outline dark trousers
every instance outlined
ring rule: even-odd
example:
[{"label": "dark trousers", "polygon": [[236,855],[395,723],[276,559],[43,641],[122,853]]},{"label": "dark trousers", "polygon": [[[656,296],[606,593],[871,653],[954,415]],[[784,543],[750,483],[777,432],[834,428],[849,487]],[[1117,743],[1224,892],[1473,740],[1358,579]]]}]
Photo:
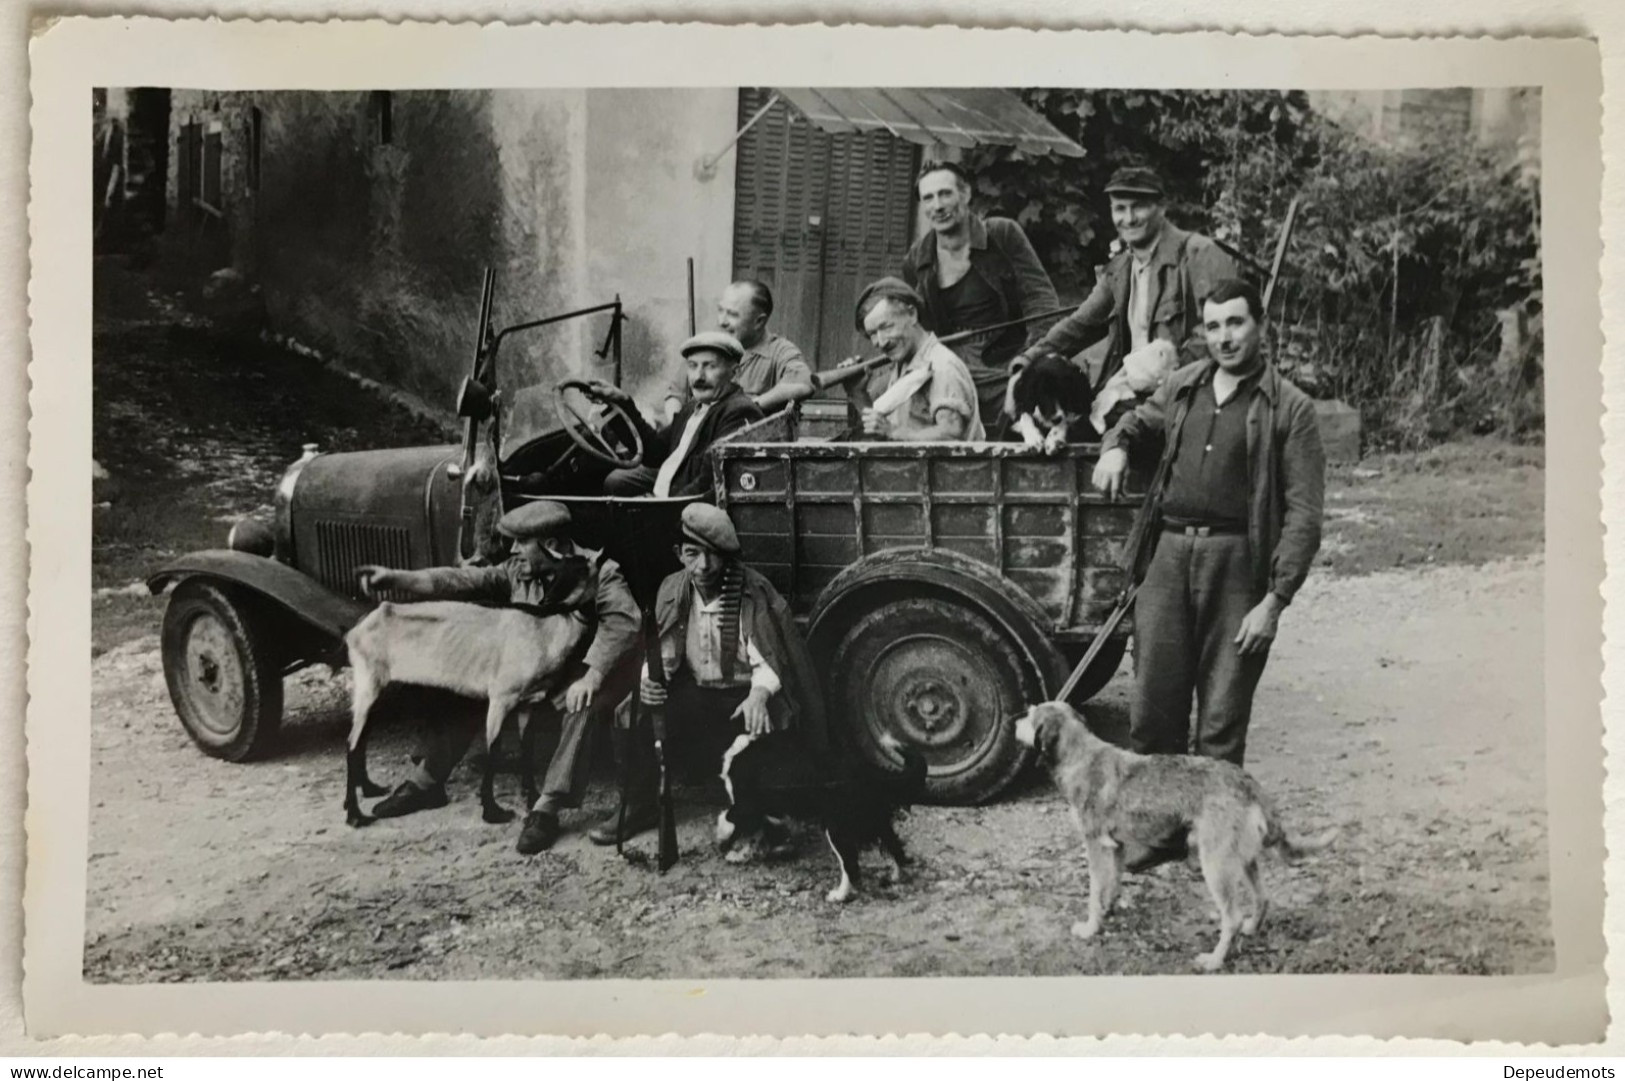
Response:
[{"label": "dark trousers", "polygon": [[[1260,598],[1255,597],[1246,535],[1191,536],[1167,531],[1161,537],[1135,603],[1135,690],[1131,707],[1130,749],[1143,754],[1194,754],[1242,764],[1253,696],[1267,659],[1267,651],[1243,656],[1234,642],[1244,617]],[[1197,704],[1194,739],[1190,721],[1193,694]]]},{"label": "dark trousers", "polygon": [[641,464],[633,467],[612,470],[606,477],[604,483],[604,493],[608,496],[634,497],[652,494],[658,475],[658,467]]},{"label": "dark trousers", "polygon": [[[554,812],[581,806],[588,783],[590,767],[588,740],[592,719],[609,716],[617,704],[637,686],[638,655],[631,655],[608,673],[588,709],[565,713],[544,702],[521,708],[529,711],[528,725],[546,725],[557,719],[559,726],[558,742],[546,767],[540,795],[534,809]],[[484,709],[466,711],[460,716],[423,724],[414,756],[415,769],[411,778],[421,786],[444,784],[484,727]],[[566,687],[585,672],[584,665],[575,669],[560,686]]]},{"label": "dark trousers", "polygon": [[[732,714],[749,694],[749,687],[725,688],[704,688],[681,675],[671,684],[664,709],[667,735],[664,755],[672,778],[700,782],[721,791],[720,773],[722,758],[735,738],[744,733],[743,719]],[[647,719],[647,707],[639,706],[644,715],[636,731],[632,731],[629,751],[631,755],[627,799],[629,806],[647,806],[654,801],[658,788],[658,766],[654,756],[652,730]]]}]

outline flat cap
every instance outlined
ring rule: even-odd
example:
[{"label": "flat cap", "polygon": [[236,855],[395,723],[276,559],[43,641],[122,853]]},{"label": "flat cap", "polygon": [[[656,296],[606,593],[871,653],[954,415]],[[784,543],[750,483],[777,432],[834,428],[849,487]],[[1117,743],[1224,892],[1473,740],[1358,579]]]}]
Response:
[{"label": "flat cap", "polygon": [[543,539],[563,533],[571,524],[571,517],[567,508],[561,503],[549,500],[539,500],[524,504],[509,511],[499,520],[497,528],[500,533],[513,539]]},{"label": "flat cap", "polygon": [[886,276],[866,286],[859,296],[855,309],[855,325],[858,333],[864,334],[863,321],[870,307],[881,299],[902,301],[910,305],[918,312],[924,310],[924,303],[917,291],[900,278],[893,276]]},{"label": "flat cap", "polygon": [[742,359],[744,352],[742,344],[732,335],[722,331],[713,330],[698,333],[687,339],[680,348],[680,354],[685,357],[696,351],[707,350],[713,351],[728,357],[735,363]]},{"label": "flat cap", "polygon": [[1166,193],[1161,180],[1155,170],[1145,167],[1132,166],[1117,169],[1104,189],[1107,194],[1121,193],[1150,195],[1161,197]]},{"label": "flat cap", "polygon": [[738,555],[741,549],[736,531],[726,512],[711,504],[696,502],[684,507],[681,516],[681,526],[684,537],[728,555]]}]

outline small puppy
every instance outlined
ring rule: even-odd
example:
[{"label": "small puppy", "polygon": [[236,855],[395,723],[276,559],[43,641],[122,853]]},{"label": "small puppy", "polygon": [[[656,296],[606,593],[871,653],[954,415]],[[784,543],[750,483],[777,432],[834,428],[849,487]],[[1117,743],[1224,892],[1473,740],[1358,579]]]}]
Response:
[{"label": "small puppy", "polygon": [[1074,435],[1080,440],[1094,437],[1089,421],[1094,395],[1087,373],[1066,359],[1054,354],[1045,354],[1031,361],[1015,380],[1010,392],[1008,409],[1016,418],[1014,425],[1028,447],[1041,448],[1047,453],[1057,453]]},{"label": "small puppy", "polygon": [[1080,714],[1062,702],[1036,704],[1017,722],[1016,739],[1036,749],[1071,808],[1087,847],[1090,884],[1088,920],[1073,924],[1072,934],[1087,939],[1097,934],[1116,897],[1125,843],[1153,847],[1181,829],[1198,851],[1204,878],[1221,916],[1220,938],[1212,951],[1195,957],[1197,967],[1210,973],[1222,967],[1236,932],[1251,936],[1261,926],[1267,906],[1259,881],[1257,861],[1265,848],[1274,847],[1291,860],[1329,845],[1338,833],[1335,826],[1306,840],[1288,837],[1269,800],[1252,777],[1232,763],[1186,755],[1145,756],[1118,749],[1089,733]]},{"label": "small puppy", "polygon": [[924,794],[928,766],[921,755],[888,737],[885,744],[904,761],[902,770],[880,769],[868,763],[814,753],[797,733],[788,730],[757,737],[739,735],[724,756],[722,775],[730,806],[717,816],[716,842],[730,862],[737,862],[738,845],[760,833],[772,848],[774,834],[782,845],[786,818],[796,818],[818,822],[837,861],[841,880],[827,895],[828,902],[845,903],[861,885],[859,859],[862,849],[875,843],[883,847],[892,860],[900,882],[910,861],[894,828],[895,816]]}]

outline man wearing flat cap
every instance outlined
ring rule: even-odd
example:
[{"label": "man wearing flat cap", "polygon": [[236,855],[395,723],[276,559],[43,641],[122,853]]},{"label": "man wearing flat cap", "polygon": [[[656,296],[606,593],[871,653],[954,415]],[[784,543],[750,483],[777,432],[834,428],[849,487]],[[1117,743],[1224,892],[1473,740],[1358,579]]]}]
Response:
[{"label": "man wearing flat cap", "polygon": [[690,337],[681,347],[690,399],[666,428],[657,430],[643,417],[627,391],[597,380],[591,386],[606,399],[621,405],[639,430],[644,447],[644,465],[656,469],[652,481],[646,469],[624,469],[611,472],[605,480],[605,494],[620,496],[652,495],[659,497],[709,494],[713,484],[706,451],[721,438],[765,416],[760,407],[739,387],[734,378],[745,349],[732,335],[719,331],[705,331]]},{"label": "man wearing flat cap", "polygon": [[[757,735],[796,728],[815,749],[829,746],[823,700],[814,664],[786,603],[764,576],[742,563],[738,536],[726,512],[705,502],[685,505],[681,518],[682,538],[676,553],[683,568],[667,577],[659,588],[654,613],[663,671],[657,675],[645,667],[639,695],[647,707],[665,707],[670,747],[676,757],[703,764],[708,775],[717,776],[727,747],[741,734]],[[657,821],[656,790],[658,780],[650,744],[636,739],[621,839],[654,827]],[[588,835],[595,844],[613,844],[617,839],[617,814]]]},{"label": "man wearing flat cap", "polygon": [[[568,509],[556,501],[540,500],[518,506],[501,517],[497,531],[513,540],[513,555],[500,565],[431,568],[412,572],[367,565],[359,569],[367,594],[389,593],[415,600],[461,600],[540,605],[562,559],[584,557],[596,566],[596,592],[590,618],[595,627],[584,653],[567,678],[565,689],[545,703],[533,706],[532,727],[554,715],[561,717],[559,741],[547,768],[541,793],[527,814],[517,845],[522,854],[533,854],[551,847],[559,833],[559,811],[580,806],[588,778],[587,729],[594,714],[608,713],[636,682],[640,611],[616,562],[597,551],[577,546],[568,535],[571,521]],[[372,810],[380,818],[395,817],[447,805],[445,782],[481,728],[483,708],[469,711],[464,723],[426,725],[420,738],[411,775]]]},{"label": "man wearing flat cap", "polygon": [[1156,171],[1132,165],[1117,170],[1106,187],[1112,221],[1124,248],[1107,263],[1090,293],[1076,311],[1052,327],[1040,342],[1028,348],[1011,362],[1013,373],[1044,351],[1070,358],[1105,335],[1104,357],[1092,380],[1098,396],[1092,422],[1102,435],[1118,417],[1146,398],[1179,366],[1208,357],[1200,318],[1203,301],[1216,283],[1241,276],[1235,260],[1209,237],[1177,228],[1165,220],[1165,188]]},{"label": "man wearing flat cap", "polygon": [[[867,380],[847,384],[847,395],[858,412],[864,437],[905,441],[981,441],[986,439],[975,382],[964,362],[921,324],[922,300],[912,287],[897,277],[885,277],[867,286],[859,296],[855,316],[856,326],[892,363],[871,373]],[[856,357],[843,361],[843,365],[859,362]]]}]

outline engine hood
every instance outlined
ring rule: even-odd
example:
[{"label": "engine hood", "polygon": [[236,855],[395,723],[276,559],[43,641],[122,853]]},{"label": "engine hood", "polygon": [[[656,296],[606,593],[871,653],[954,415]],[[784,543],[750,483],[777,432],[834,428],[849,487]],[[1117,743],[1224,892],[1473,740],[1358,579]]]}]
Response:
[{"label": "engine hood", "polygon": [[460,496],[460,481],[448,475],[447,468],[461,461],[461,448],[455,444],[436,446],[316,455],[300,467],[288,504],[294,565],[340,593],[355,594],[354,568],[369,563],[401,568],[416,568],[454,563]]}]

